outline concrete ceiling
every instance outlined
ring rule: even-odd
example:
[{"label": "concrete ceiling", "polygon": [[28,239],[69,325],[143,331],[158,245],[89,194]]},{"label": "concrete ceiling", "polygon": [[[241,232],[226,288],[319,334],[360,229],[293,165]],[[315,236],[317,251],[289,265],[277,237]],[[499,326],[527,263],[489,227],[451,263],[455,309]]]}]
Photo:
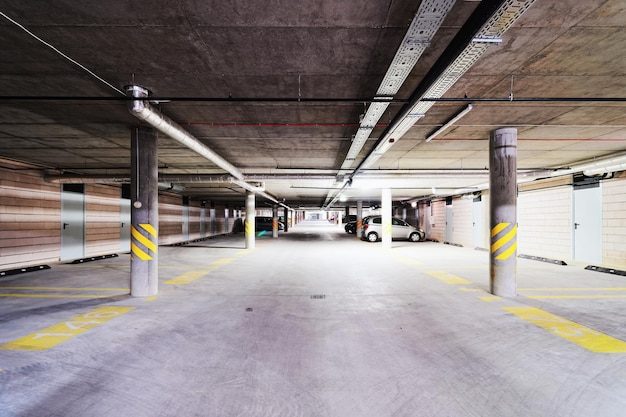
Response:
[{"label": "concrete ceiling", "polygon": [[[150,2],[57,1],[53,2],[2,2],[0,21],[0,158],[36,164],[50,174],[77,174],[85,177],[130,176],[130,131],[141,122],[128,112],[123,86],[136,83],[149,89],[154,97],[172,99],[154,106],[244,173],[249,182],[264,181],[267,192],[292,207],[323,207],[345,183],[335,178],[353,174],[415,94],[433,74],[441,57],[446,55],[481,6],[481,2],[457,0],[348,170],[341,169],[355,134],[420,5],[420,0],[305,0],[297,2],[282,0],[154,0]],[[626,152],[626,3],[622,0],[535,1],[527,11],[454,83],[417,123],[368,169],[359,171],[343,194],[351,202],[380,200],[380,187],[393,187],[394,200],[406,200],[449,191],[485,183],[490,132],[500,127],[518,128],[518,170],[526,171],[563,168],[595,158]],[[164,135],[159,136],[159,162],[161,175],[226,175],[219,167]],[[180,181],[189,197],[242,205],[246,192],[234,185]],[[423,139],[471,103],[473,110],[429,143]],[[373,173],[386,175],[384,182],[364,179]]]}]

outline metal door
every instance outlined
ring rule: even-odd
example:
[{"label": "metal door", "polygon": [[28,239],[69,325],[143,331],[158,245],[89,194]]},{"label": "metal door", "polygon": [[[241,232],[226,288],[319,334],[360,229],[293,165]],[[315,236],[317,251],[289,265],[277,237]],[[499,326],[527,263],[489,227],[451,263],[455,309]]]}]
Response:
[{"label": "metal door", "polygon": [[574,211],[573,215],[574,221],[573,227],[574,243],[574,258],[575,260],[598,264],[602,263],[602,191],[599,183],[574,187]]},{"label": "metal door", "polygon": [[472,207],[472,241],[474,246],[480,248],[484,248],[485,246],[484,236],[485,228],[483,212],[483,203],[480,196],[473,200]]},{"label": "metal door", "polygon": [[121,198],[120,201],[120,250],[123,252],[130,252],[131,234],[131,199]]},{"label": "metal door", "polygon": [[448,242],[453,242],[453,229],[454,231],[453,224],[454,226],[453,217],[453,206],[451,201],[448,203],[447,201],[445,208],[446,223],[445,234],[445,240]]},{"label": "metal door", "polygon": [[63,184],[61,196],[61,260],[70,260],[83,258],[85,253],[85,205],[84,184]]}]

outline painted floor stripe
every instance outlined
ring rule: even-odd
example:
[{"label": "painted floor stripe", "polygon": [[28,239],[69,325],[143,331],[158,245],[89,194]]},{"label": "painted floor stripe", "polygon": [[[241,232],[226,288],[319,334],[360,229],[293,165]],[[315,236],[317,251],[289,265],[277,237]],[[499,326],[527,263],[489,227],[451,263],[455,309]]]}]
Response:
[{"label": "painted floor stripe", "polygon": [[191,271],[180,275],[172,279],[165,281],[164,284],[173,285],[181,285],[190,283],[197,280],[206,275],[211,271],[205,270],[200,270],[198,271]]},{"label": "painted floor stripe", "polygon": [[526,295],[525,297],[531,299],[621,299],[626,298],[626,295],[542,295],[530,296]]},{"label": "painted floor stripe", "polygon": [[84,299],[92,299],[99,298],[97,299],[106,298],[115,298],[124,297],[129,294],[113,295],[100,295],[88,294],[81,295],[59,294],[37,294],[15,293],[0,293],[0,297],[5,297],[28,298],[61,298]]},{"label": "painted floor stripe", "polygon": [[98,326],[114,318],[134,309],[134,307],[122,307],[106,306],[97,308],[88,312],[44,329],[0,346],[0,350],[45,350],[53,347],[65,341],[81,334],[90,329]]},{"label": "painted floor stripe", "polygon": [[603,287],[583,288],[585,287],[578,288],[567,287],[563,288],[519,288],[518,291],[626,291],[626,288],[622,287]]},{"label": "painted floor stripe", "polygon": [[501,297],[497,296],[482,296],[477,298],[481,299],[482,301],[489,302],[495,301],[501,299]]},{"label": "painted floor stripe", "polygon": [[626,353],[626,342],[619,340],[590,328],[534,307],[508,307],[503,309],[521,318],[522,319],[593,352],[604,353]]},{"label": "painted floor stripe", "polygon": [[97,288],[91,287],[87,288],[79,287],[49,287],[27,286],[0,286],[0,291],[5,290],[22,290],[45,291],[123,291],[128,292],[131,290],[128,288]]},{"label": "painted floor stripe", "polygon": [[443,271],[427,271],[426,273],[431,276],[445,283],[450,284],[472,284],[472,282],[470,281],[450,273]]},{"label": "painted floor stripe", "polygon": [[218,259],[210,263],[210,265],[226,265],[236,260],[236,258],[220,258],[222,259]]}]

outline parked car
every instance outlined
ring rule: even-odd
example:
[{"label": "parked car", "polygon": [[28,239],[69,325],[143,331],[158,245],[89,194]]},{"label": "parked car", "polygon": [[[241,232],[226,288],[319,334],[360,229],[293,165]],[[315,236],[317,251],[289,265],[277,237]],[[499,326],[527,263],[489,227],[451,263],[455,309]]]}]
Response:
[{"label": "parked car", "polygon": [[[344,229],[347,233],[352,234],[356,234],[356,220],[352,220],[354,221],[349,221],[344,227]],[[371,216],[367,216],[362,219],[363,224],[365,223],[366,219],[367,219]]]},{"label": "parked car", "polygon": [[[255,219],[255,231],[272,231],[273,223],[273,218],[264,216],[256,216]],[[284,228],[284,224],[280,221],[278,221],[278,230],[283,232]]]},{"label": "parked car", "polygon": [[[413,242],[417,242],[425,239],[425,232],[422,230],[410,225],[403,220],[398,218],[392,218],[392,239],[407,239]],[[382,216],[372,216],[363,221],[363,234],[362,238],[370,242],[375,242],[381,239],[382,235]]]}]

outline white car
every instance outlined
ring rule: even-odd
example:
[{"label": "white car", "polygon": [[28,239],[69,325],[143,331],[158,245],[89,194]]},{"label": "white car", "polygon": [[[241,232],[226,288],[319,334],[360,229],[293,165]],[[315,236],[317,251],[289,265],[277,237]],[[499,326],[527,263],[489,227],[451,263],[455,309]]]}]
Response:
[{"label": "white car", "polygon": [[[407,223],[403,220],[398,218],[392,218],[392,239],[406,239],[413,242],[417,242],[425,239],[425,232]],[[373,216],[364,221],[363,227],[363,234],[362,238],[370,242],[375,242],[381,239],[382,235],[382,216]]]}]

